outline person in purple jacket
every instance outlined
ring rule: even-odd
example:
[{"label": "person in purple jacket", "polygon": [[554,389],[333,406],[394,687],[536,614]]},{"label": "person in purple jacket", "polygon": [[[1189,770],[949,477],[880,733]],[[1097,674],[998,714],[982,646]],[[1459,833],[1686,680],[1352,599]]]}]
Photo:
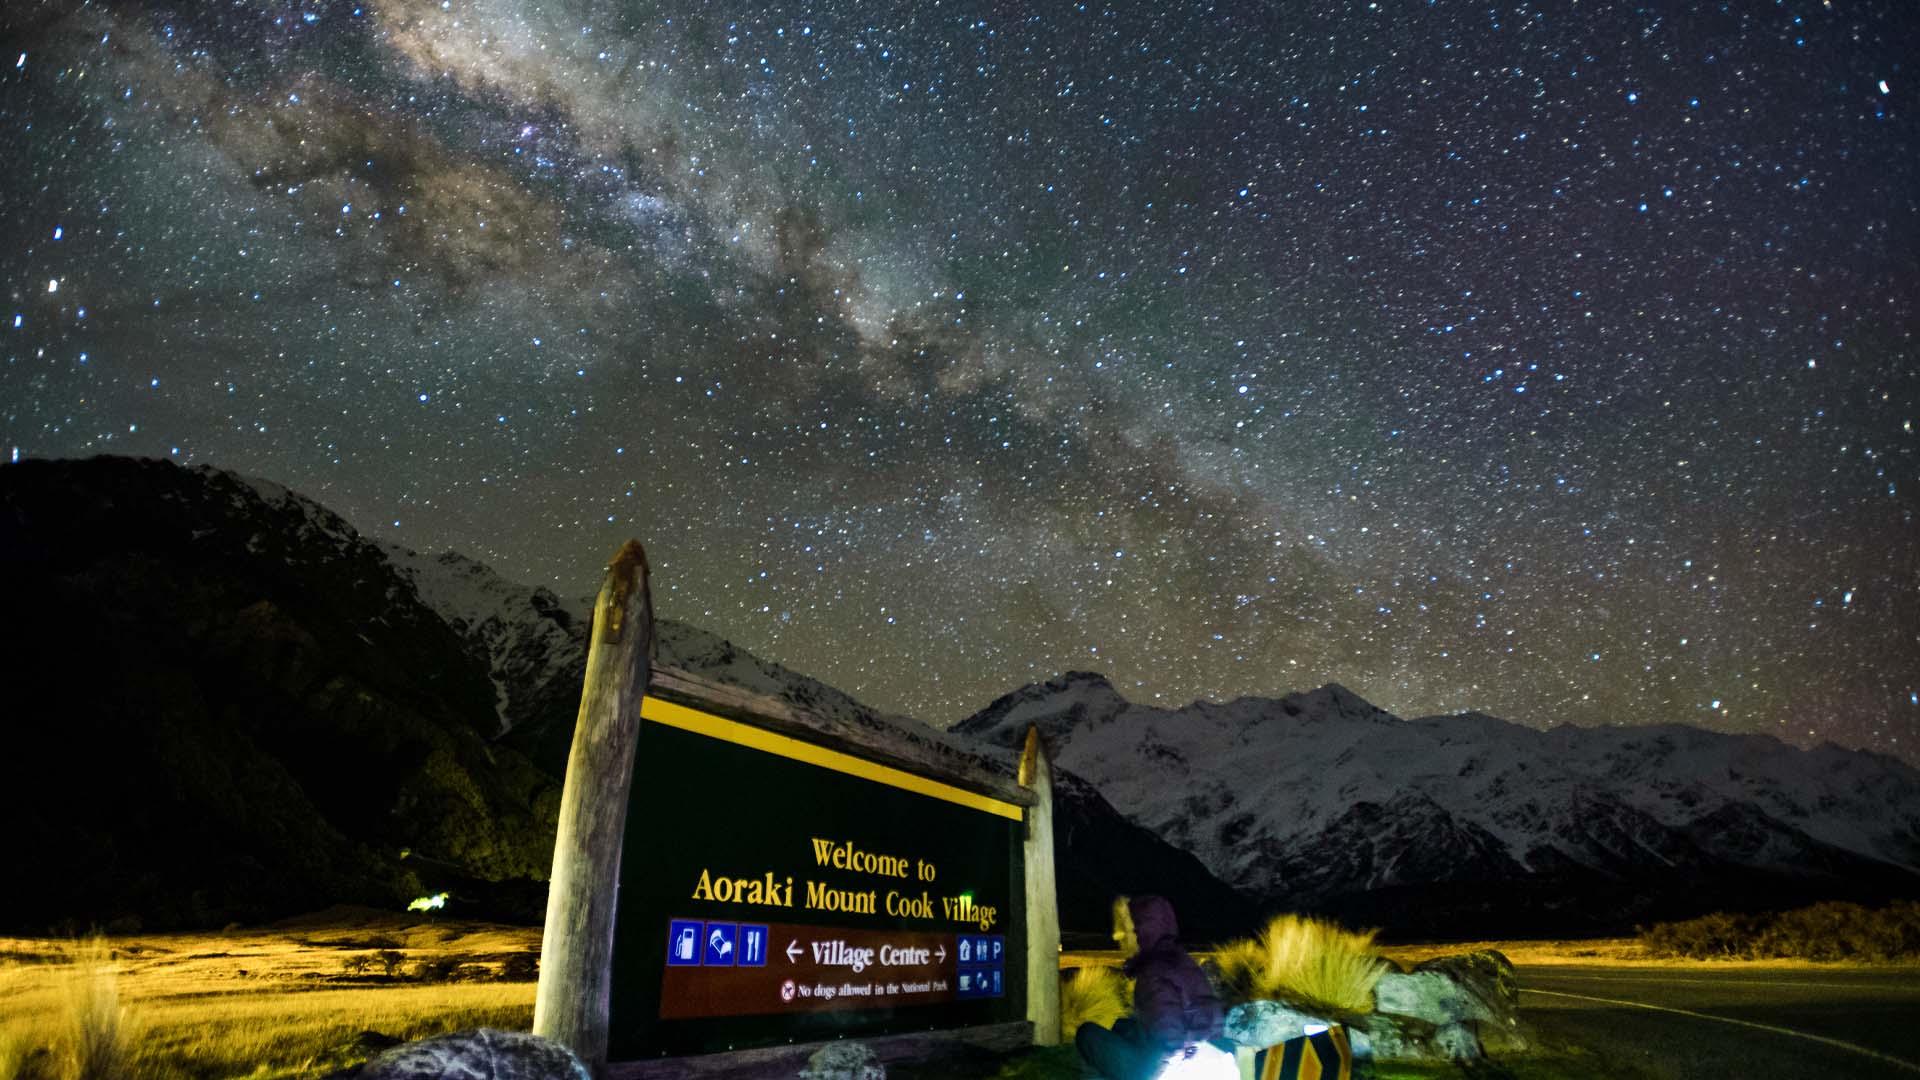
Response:
[{"label": "person in purple jacket", "polygon": [[1131,936],[1123,924],[1115,933],[1125,949],[1128,936],[1138,942],[1134,952],[1121,969],[1134,980],[1134,1014],[1118,1021],[1111,1030],[1092,1022],[1081,1024],[1074,1041],[1080,1054],[1101,1076],[1113,1080],[1147,1080],[1160,1075],[1169,1062],[1193,1055],[1200,1044],[1222,1035],[1223,1010],[1206,975],[1177,942],[1178,929],[1171,903],[1161,896],[1134,897],[1125,909],[1131,916]]}]

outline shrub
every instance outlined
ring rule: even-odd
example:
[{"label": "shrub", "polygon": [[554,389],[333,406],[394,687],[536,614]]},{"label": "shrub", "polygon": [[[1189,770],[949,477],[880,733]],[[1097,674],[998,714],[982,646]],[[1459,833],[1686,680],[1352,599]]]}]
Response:
[{"label": "shrub", "polygon": [[1116,968],[1100,966],[1078,968],[1062,978],[1060,1008],[1062,1038],[1070,1043],[1082,1024],[1090,1021],[1109,1028],[1132,1009],[1132,981]]},{"label": "shrub", "polygon": [[395,976],[401,969],[405,961],[405,954],[397,950],[391,949],[386,949],[375,954],[375,961],[381,965],[386,975],[390,977]]},{"label": "shrub", "polygon": [[1882,909],[1870,909],[1854,903],[1826,902],[1778,913],[1748,915],[1715,913],[1694,919],[1640,928],[1641,945],[1654,955],[1704,959],[1793,958],[1820,961],[1856,961],[1883,962],[1920,957],[1920,901],[1897,901]]},{"label": "shrub", "polygon": [[538,954],[530,950],[510,955],[502,964],[499,977],[501,981],[514,982],[529,982],[538,980]]},{"label": "shrub", "polygon": [[1667,923],[1640,929],[1641,944],[1654,954],[1707,959],[1735,958],[1748,955],[1759,928],[1759,921],[1754,916],[1715,913],[1698,918],[1676,923]]},{"label": "shrub", "polygon": [[449,954],[424,958],[415,963],[410,972],[412,979],[423,982],[483,981],[492,978],[492,969],[471,955]]},{"label": "shrub", "polygon": [[412,974],[415,979],[425,982],[444,982],[456,980],[469,958],[455,955],[435,957],[421,960],[413,967]]},{"label": "shrub", "polygon": [[342,964],[343,969],[347,974],[357,976],[365,973],[374,961],[374,957],[363,953],[351,955],[343,959]]},{"label": "shrub", "polygon": [[1353,932],[1329,922],[1285,913],[1272,919],[1255,939],[1232,942],[1217,950],[1214,961],[1229,1005],[1261,999],[1282,1000],[1313,1009],[1349,1013],[1371,1012],[1374,988],[1387,966],[1372,944],[1378,931]]}]

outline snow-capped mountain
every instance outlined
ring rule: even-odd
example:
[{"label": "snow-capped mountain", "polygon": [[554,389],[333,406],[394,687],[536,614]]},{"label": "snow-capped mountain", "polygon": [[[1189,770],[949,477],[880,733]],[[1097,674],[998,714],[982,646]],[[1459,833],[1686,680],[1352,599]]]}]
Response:
[{"label": "snow-capped mountain", "polygon": [[[951,730],[1007,746],[1038,723],[1062,767],[1089,779],[1125,816],[1195,855],[1216,875],[1267,906],[1322,910],[1403,928],[1460,932],[1477,920],[1508,930],[1529,911],[1562,933],[1573,923],[1615,927],[1667,912],[1803,896],[1879,895],[1920,890],[1920,772],[1890,757],[1828,746],[1802,751],[1765,736],[1734,736],[1677,725],[1537,730],[1479,714],[1401,720],[1337,685],[1281,697],[1162,709],[1131,704],[1098,674],[1074,673],[1008,694]],[[1762,882],[1773,892],[1756,898],[1749,890]]]}]

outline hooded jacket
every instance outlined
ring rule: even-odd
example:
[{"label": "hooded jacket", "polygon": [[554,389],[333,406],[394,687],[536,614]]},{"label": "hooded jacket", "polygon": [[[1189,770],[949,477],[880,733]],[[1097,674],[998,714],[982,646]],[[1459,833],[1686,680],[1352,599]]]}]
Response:
[{"label": "hooded jacket", "polygon": [[1221,1035],[1223,1011],[1205,974],[1177,942],[1178,929],[1171,903],[1161,896],[1138,896],[1128,904],[1140,948],[1123,966],[1123,971],[1134,979],[1134,1012],[1150,1041],[1169,1051]]}]

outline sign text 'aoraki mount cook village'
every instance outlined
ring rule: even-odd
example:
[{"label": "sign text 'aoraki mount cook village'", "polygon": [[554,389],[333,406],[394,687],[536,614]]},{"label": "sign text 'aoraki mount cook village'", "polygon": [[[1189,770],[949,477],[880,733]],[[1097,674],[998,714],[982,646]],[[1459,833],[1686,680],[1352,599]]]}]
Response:
[{"label": "sign text 'aoraki mount cook village'", "polygon": [[[998,913],[994,907],[977,904],[969,893],[935,896],[930,889],[906,890],[887,888],[883,900],[878,886],[865,889],[838,887],[816,880],[806,880],[800,906],[806,909],[868,915],[881,914],[904,918],[972,923],[982,930],[992,929]],[[690,896],[693,900],[795,908],[795,878],[767,871],[759,878],[719,876],[703,866]],[[810,842],[817,867],[932,882],[937,878],[937,865],[924,859],[910,859],[860,850],[852,841],[839,842],[815,837]]]},{"label": "sign text 'aoraki mount cook village'", "polygon": [[832,1038],[1000,1023],[1025,1017],[1025,940],[1012,929],[1023,926],[1023,811],[1012,803],[652,697],[646,698],[627,815],[615,936],[611,1039],[615,1060]]}]

